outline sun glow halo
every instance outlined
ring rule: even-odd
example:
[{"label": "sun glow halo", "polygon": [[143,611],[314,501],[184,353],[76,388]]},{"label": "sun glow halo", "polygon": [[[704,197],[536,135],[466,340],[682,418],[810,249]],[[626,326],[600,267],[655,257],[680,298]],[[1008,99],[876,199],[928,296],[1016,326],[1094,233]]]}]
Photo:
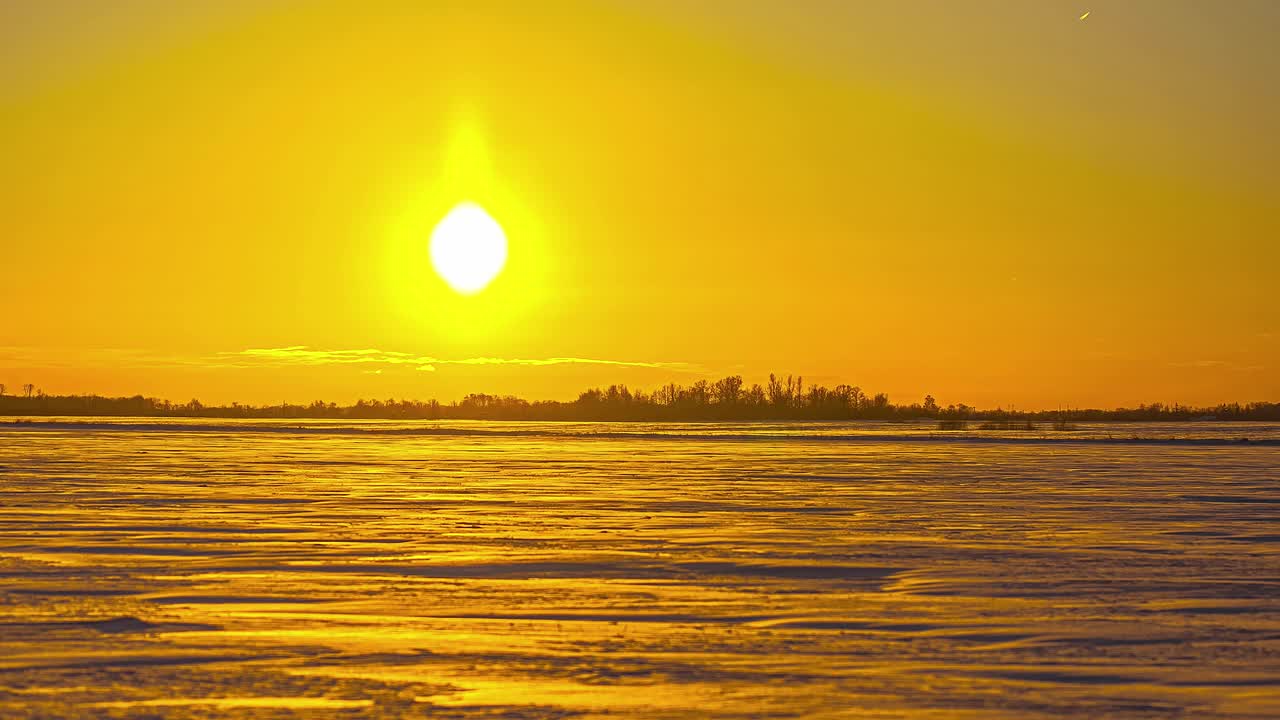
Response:
[{"label": "sun glow halo", "polygon": [[507,238],[500,224],[480,206],[472,202],[463,202],[454,207],[436,226],[431,234],[429,250],[433,267],[445,282],[456,291],[465,295],[475,294],[487,287],[504,267],[507,257]]}]

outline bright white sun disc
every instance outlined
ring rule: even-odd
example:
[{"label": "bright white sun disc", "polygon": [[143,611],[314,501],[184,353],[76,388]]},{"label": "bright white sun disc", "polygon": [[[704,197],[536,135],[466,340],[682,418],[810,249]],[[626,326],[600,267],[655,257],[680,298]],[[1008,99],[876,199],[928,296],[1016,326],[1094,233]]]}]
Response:
[{"label": "bright white sun disc", "polygon": [[465,294],[474,294],[485,288],[501,271],[507,259],[507,239],[500,225],[479,205],[468,201],[455,206],[437,225],[431,235],[429,249],[432,265],[441,278],[456,291]]}]

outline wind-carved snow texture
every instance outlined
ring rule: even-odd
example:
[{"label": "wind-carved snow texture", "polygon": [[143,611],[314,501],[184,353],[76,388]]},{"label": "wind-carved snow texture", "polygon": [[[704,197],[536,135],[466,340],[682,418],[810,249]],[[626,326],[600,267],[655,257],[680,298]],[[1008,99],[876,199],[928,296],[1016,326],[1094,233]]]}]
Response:
[{"label": "wind-carved snow texture", "polygon": [[1280,716],[1280,450],[1275,426],[1234,424],[1091,426],[1068,433],[939,433],[909,426],[563,425],[456,423],[161,422],[0,424],[0,718],[411,718],[574,717],[1267,718]]}]

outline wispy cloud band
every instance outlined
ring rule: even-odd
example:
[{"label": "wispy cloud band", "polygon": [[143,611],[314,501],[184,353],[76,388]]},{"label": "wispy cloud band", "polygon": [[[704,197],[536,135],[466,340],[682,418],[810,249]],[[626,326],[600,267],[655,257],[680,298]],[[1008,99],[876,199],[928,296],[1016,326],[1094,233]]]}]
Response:
[{"label": "wispy cloud band", "polygon": [[0,345],[0,365],[35,367],[123,367],[144,368],[177,367],[212,369],[243,369],[275,367],[330,366],[359,365],[365,373],[400,367],[422,371],[435,371],[438,366],[512,366],[535,367],[570,365],[586,365],[662,369],[690,372],[700,372],[700,366],[685,362],[626,360],[561,356],[542,358],[509,358],[485,356],[461,358],[447,358],[372,348],[325,350],[302,345],[273,348],[255,348],[204,355],[164,354],[132,349],[63,350]]},{"label": "wispy cloud band", "polygon": [[572,357],[526,358],[506,358],[485,356],[465,358],[444,358],[368,348],[360,349],[320,350],[305,346],[290,346],[277,348],[253,348],[219,355],[259,365],[302,365],[307,366],[361,364],[397,365],[413,366],[420,370],[433,371],[440,365],[463,365],[475,366],[498,365],[526,366],[589,365],[682,370],[691,370],[694,366],[686,362],[624,360]]}]

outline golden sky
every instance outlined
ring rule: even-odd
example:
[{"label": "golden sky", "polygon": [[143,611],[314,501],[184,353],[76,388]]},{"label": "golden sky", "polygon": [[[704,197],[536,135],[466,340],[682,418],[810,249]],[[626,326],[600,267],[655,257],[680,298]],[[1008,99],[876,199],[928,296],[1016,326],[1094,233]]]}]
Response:
[{"label": "golden sky", "polygon": [[[472,390],[566,399],[587,385],[622,381],[641,388],[737,373],[757,382],[772,370],[915,401],[929,391],[944,403],[1024,408],[1273,399],[1280,395],[1280,83],[1280,2],[1139,0],[1097,2],[650,0],[539,2],[206,2],[51,0],[0,4],[0,383],[34,383],[49,393],[90,392],[262,403],[397,397],[452,399]],[[462,200],[478,202],[506,228],[508,266],[487,290],[466,298],[444,286],[427,261],[426,242],[436,221]]]}]

